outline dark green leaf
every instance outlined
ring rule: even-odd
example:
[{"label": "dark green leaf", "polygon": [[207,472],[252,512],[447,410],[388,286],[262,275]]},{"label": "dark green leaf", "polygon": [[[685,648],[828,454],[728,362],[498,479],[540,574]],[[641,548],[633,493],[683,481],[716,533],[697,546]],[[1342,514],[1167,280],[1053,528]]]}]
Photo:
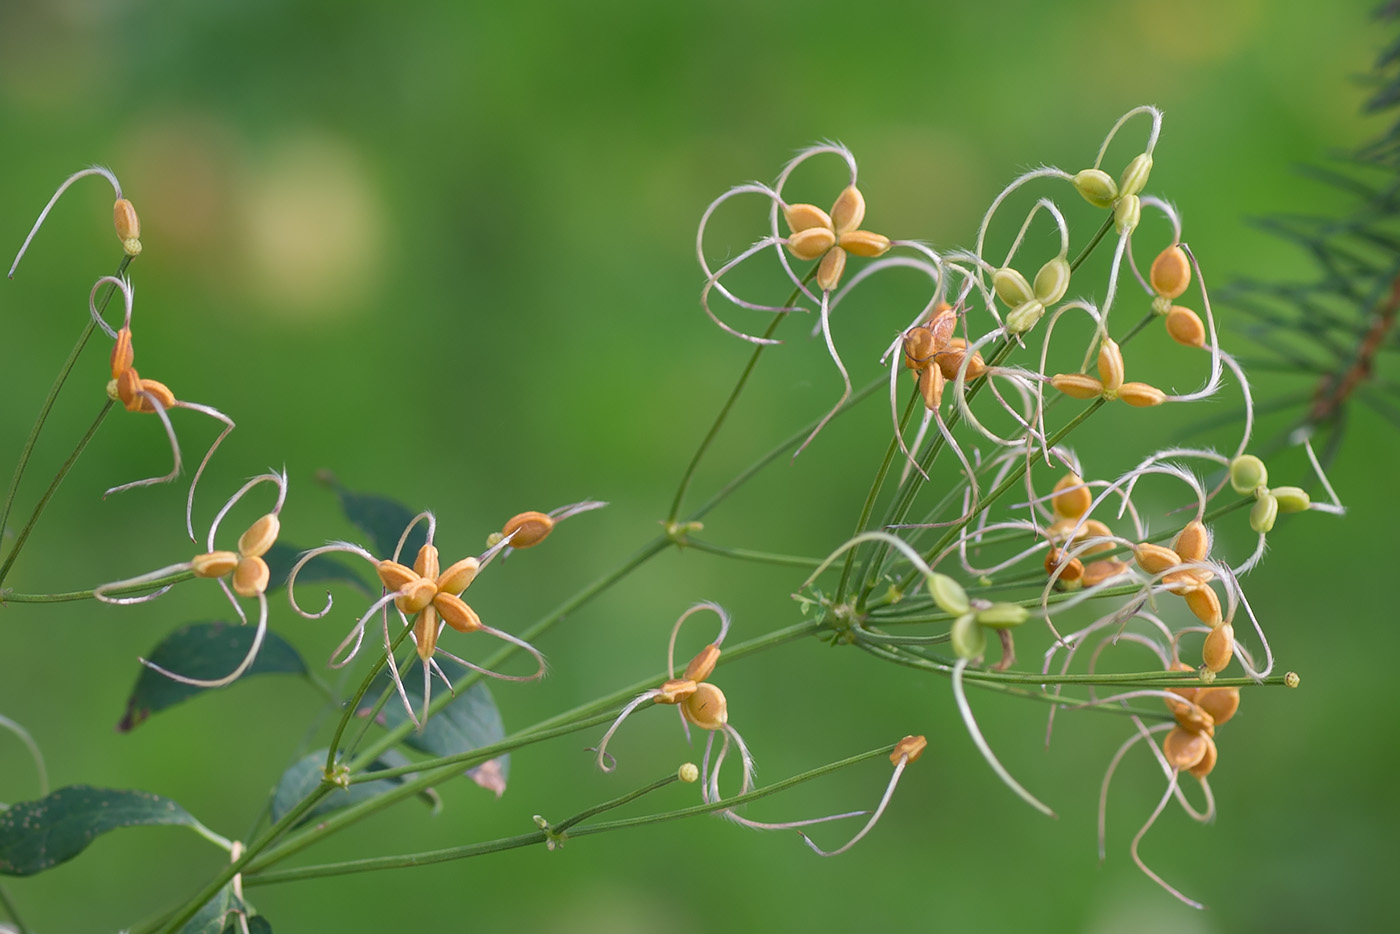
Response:
[{"label": "dark green leaf", "polygon": [[148,792],[106,789],[78,785],[62,788],[37,801],[18,803],[0,813],[0,873],[21,876],[37,873],[74,857],[89,845],[98,835],[120,827],[148,825],[173,825],[200,826],[195,818],[174,801]]},{"label": "dark green leaf", "polygon": [[[279,820],[320,785],[327,756],[327,749],[323,748],[307,755],[284,772],[275,790],[270,815],[274,821]],[[354,784],[346,788],[336,788],[309,810],[298,823],[302,823],[311,818],[359,803],[385,793],[405,780],[401,777]],[[371,771],[411,764],[402,753],[391,750],[380,756],[370,767]],[[436,809],[439,802],[435,794],[426,791],[418,796]]]},{"label": "dark green leaf", "polygon": [[[479,682],[458,695],[442,710],[432,715],[422,731],[413,731],[404,741],[405,745],[436,756],[458,755],[498,742],[505,737],[504,725],[499,711],[487,687]],[[495,766],[490,769],[483,767],[472,770],[474,780],[499,794],[503,791],[509,771],[509,755],[504,755],[494,760]],[[382,708],[381,717],[385,725],[392,728],[407,720],[407,715],[396,695]],[[405,690],[416,711],[422,707],[422,691],[421,678],[405,679]],[[446,658],[437,660],[449,679],[456,683],[470,672],[462,666]],[[371,693],[390,687],[389,676],[385,673],[378,678]],[[447,690],[439,681],[435,690]]]},{"label": "dark green leaf", "polygon": [[[254,915],[247,918],[248,934],[272,934],[273,930],[270,924],[263,915]],[[223,930],[220,934],[242,934],[242,928],[235,917],[231,917]]]},{"label": "dark green leaf", "polygon": [[[330,554],[323,554],[311,559],[299,572],[298,582],[335,581],[349,583],[367,595],[370,591],[363,579],[351,565]],[[263,556],[270,570],[269,590],[284,586],[289,572],[305,549],[278,541]]]},{"label": "dark green leaf", "polygon": [[225,921],[232,921],[236,931],[237,919],[229,917],[229,912],[236,902],[231,885],[224,887],[191,918],[180,930],[180,934],[220,934],[229,929]]},{"label": "dark green leaf", "polygon": [[[323,472],[319,478],[333,489],[339,498],[342,509],[347,518],[370,539],[369,550],[381,559],[391,557],[405,529],[417,513],[395,500],[371,494],[361,494],[345,488],[332,475]],[[426,540],[426,525],[420,523],[409,537],[400,554],[411,564],[421,546]]]},{"label": "dark green leaf", "polygon": [[[189,624],[175,631],[158,645],[147,658],[167,670],[193,678],[214,679],[228,674],[246,657],[256,631],[254,625],[232,625],[219,621]],[[145,720],[148,716],[211,689],[201,688],[175,681],[143,665],[127,704],[126,712],[116,728],[120,731],[128,731]],[[308,668],[294,647],[275,633],[268,630],[257,657],[240,681],[252,675],[282,673],[306,675]]]}]

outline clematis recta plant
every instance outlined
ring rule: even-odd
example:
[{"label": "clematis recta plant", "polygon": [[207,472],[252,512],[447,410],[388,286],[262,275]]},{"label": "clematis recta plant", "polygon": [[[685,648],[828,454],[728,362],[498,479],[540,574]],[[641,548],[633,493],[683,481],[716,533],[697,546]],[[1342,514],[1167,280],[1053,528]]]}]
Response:
[{"label": "clematis recta plant", "polygon": [[[747,183],[720,194],[699,217],[697,324],[709,319],[748,348],[749,361],[679,480],[660,533],[528,627],[483,619],[465,597],[495,585],[487,566],[505,560],[528,563],[535,548],[585,548],[596,500],[543,511],[519,503],[498,529],[461,529],[424,508],[349,489],[323,474],[361,538],[298,549],[277,539],[315,484],[290,483],[287,470],[255,474],[214,515],[203,552],[142,574],[114,566],[110,581],[73,581],[78,589],[45,594],[9,586],[10,571],[55,489],[114,404],[160,416],[179,474],[182,463],[169,409],[194,409],[224,426],[190,481],[184,523],[193,540],[196,484],[221,482],[215,454],[234,421],[210,405],[183,402],[132,366],[133,261],[162,263],[159,251],[141,251],[137,213],[110,170],[84,170],[62,183],[23,248],[70,183],[95,174],[113,185],[122,258],[116,272],[75,282],[75,306],[88,294],[88,323],[55,386],[55,395],[94,329],[113,338],[110,398],[32,513],[0,564],[6,618],[17,621],[27,603],[92,600],[160,612],[159,596],[201,578],[217,580],[240,626],[177,629],[146,657],[132,704],[145,714],[256,674],[309,668],[279,632],[312,632],[353,690],[326,689],[321,749],[286,767],[263,819],[241,838],[220,836],[170,801],[128,790],[62,788],[0,812],[0,876],[56,871],[97,833],[140,823],[185,824],[228,854],[227,864],[203,885],[142,918],[110,919],[139,932],[271,928],[250,896],[262,885],[481,856],[530,845],[553,851],[572,839],[700,814],[791,837],[795,852],[837,856],[857,843],[879,847],[879,819],[900,809],[897,786],[910,765],[975,754],[1031,819],[1053,813],[1036,774],[1011,775],[976,719],[979,691],[1014,691],[1046,731],[1074,729],[1080,712],[1117,717],[1122,744],[1100,755],[1100,850],[1105,857],[1110,781],[1128,755],[1141,755],[1161,770],[1160,803],[1138,823],[1128,854],[1166,897],[1200,908],[1218,881],[1210,872],[1159,874],[1142,857],[1143,836],[1173,799],[1202,823],[1216,814],[1209,781],[1231,782],[1223,727],[1248,691],[1300,683],[1275,656],[1245,587],[1277,524],[1313,522],[1344,511],[1306,437],[1271,463],[1290,485],[1278,487],[1253,447],[1254,399],[1242,364],[1225,348],[1207,280],[1212,260],[1191,250],[1182,211],[1149,190],[1163,114],[1140,106],[1114,123],[1086,166],[1037,168],[1012,179],[990,204],[968,248],[933,246],[915,231],[871,232],[854,152],[833,142],[807,148],[778,170],[774,184]],[[777,625],[733,615],[703,592],[678,594],[669,618],[627,620],[629,637],[669,644],[666,664],[511,733],[483,678],[531,684],[576,662],[551,650],[552,627],[668,550],[685,548],[767,565],[792,612]],[[947,694],[911,693],[904,721],[869,739],[871,749],[805,748],[809,770],[762,785],[755,768],[783,732],[764,728],[765,712],[726,698],[797,642],[816,639],[907,671],[910,682],[947,683]],[[537,816],[533,831],[426,852],[325,859],[328,837],[465,775],[506,794],[509,753],[542,742],[554,750],[558,775],[600,768],[619,793],[560,821]],[[868,488],[826,491],[826,507],[850,512],[851,533],[809,555],[779,555],[702,538],[704,518],[751,478],[822,446],[834,418],[867,419],[889,433],[882,450],[848,452],[873,468]],[[813,399],[812,415],[700,506],[688,509],[692,483],[763,358],[785,352],[777,333],[799,313],[810,312],[842,386],[835,406]],[[1112,419],[1121,445],[1152,436],[1161,411],[1207,402],[1239,410],[1241,431],[1224,452],[1196,441],[1128,451],[1131,470],[1076,442],[1079,431]],[[846,767],[870,772],[871,801],[832,801],[827,813],[770,823],[781,803],[750,804]],[[676,706],[682,728],[667,743],[675,762],[660,778],[630,774],[628,724],[652,706]],[[738,198],[763,199],[769,219],[742,244],[711,242],[711,220]],[[218,548],[217,529],[248,492],[272,485],[276,502],[230,547]],[[677,675],[677,643],[687,619],[703,611],[719,619],[719,631]],[[907,307],[865,301],[871,279],[915,274],[921,290]],[[839,310],[884,322],[884,350],[846,345]],[[834,160],[847,175],[845,187],[791,201],[817,160]],[[1169,344],[1179,345],[1169,387],[1128,378]],[[931,703],[951,703],[967,734],[938,735],[926,721]],[[9,517],[53,393],[23,451],[2,510]],[[18,711],[0,711],[1,722],[44,762]],[[118,294],[125,314],[118,329],[102,316]],[[827,843],[828,822],[866,822]],[[756,266],[741,292],[728,281],[739,266]],[[328,590],[320,606],[303,602],[313,580]],[[1242,535],[1254,545],[1237,554],[1223,544]],[[762,652],[760,663],[728,670],[727,663]],[[1130,140],[1133,156],[1117,163],[1108,156]],[[1193,805],[1186,776],[1195,781],[1205,804]],[[306,850],[322,861],[284,865]],[[698,800],[673,784],[698,784]]]}]

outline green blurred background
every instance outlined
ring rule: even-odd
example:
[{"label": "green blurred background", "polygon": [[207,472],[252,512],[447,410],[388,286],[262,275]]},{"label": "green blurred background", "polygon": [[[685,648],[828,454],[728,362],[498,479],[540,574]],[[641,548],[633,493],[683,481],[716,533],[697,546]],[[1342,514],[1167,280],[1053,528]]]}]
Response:
[{"label": "green blurred background", "polygon": [[[1362,74],[1395,30],[1371,22],[1368,2],[1117,2],[944,4],[545,4],[58,2],[0,4],[0,244],[17,246],[55,184],[89,162],[112,166],[142,214],[146,252],[133,267],[140,371],[239,420],[202,485],[197,527],[244,476],[285,464],[292,475],[283,538],[305,545],[352,534],[315,471],[437,511],[444,555],[471,552],[511,513],[597,497],[614,505],[565,525],[547,547],[495,567],[471,592],[486,621],[517,631],[652,536],[691,452],[749,352],[702,317],[693,233],[703,207],[732,184],[772,177],[798,146],[840,138],[860,157],[871,228],[948,247],[970,246],[984,206],[1018,171],[1042,163],[1084,167],[1118,114],[1147,102],[1167,111],[1150,188],[1178,203],[1211,281],[1310,275],[1304,258],[1246,226],[1249,215],[1350,207],[1292,170],[1385,129],[1358,116]],[[1398,515],[1388,476],[1400,435],[1359,409],[1332,478],[1352,512],[1282,521],[1265,564],[1245,584],[1284,668],[1301,672],[1303,688],[1253,690],[1222,737],[1216,826],[1198,827],[1172,809],[1143,847],[1150,864],[1212,910],[1183,908],[1133,867],[1127,842],[1161,794],[1158,768],[1140,753],[1121,771],[1110,804],[1109,860],[1096,862],[1094,816],[1101,772],[1129,727],[1113,716],[1064,716],[1046,752],[1042,706],[973,694],[986,732],[1010,769],[1061,814],[1046,821],[999,786],[961,728],[945,681],[880,666],[858,653],[805,643],[721,670],[732,713],[769,781],[919,731],[931,740],[876,832],[839,860],[817,859],[791,834],[757,834],[704,818],[441,866],[249,890],[278,931],[475,928],[577,931],[838,930],[912,923],[956,930],[1199,931],[1374,929],[1387,914],[1397,814],[1392,689],[1375,664],[1397,650],[1393,605],[1376,588]],[[319,710],[316,691],[295,679],[261,678],[168,711],[126,736],[113,731],[142,654],[178,623],[225,613],[216,588],[190,585],[144,609],[75,605],[5,607],[0,711],[26,724],[45,750],[53,783],[141,788],[173,797],[222,834],[240,836]],[[664,555],[549,634],[546,682],[493,688],[510,728],[646,677],[661,664],[669,623],[693,600],[717,599],[735,613],[735,642],[794,621],[798,574],[688,552]],[[168,455],[155,422],[116,412],[70,476],[8,583],[30,592],[85,587],[185,559],[181,485],[100,498],[106,486],[165,470]],[[462,782],[444,789],[443,815],[406,803],[302,857],[322,861],[426,849],[530,831],[536,812],[555,820],[671,770],[689,754],[669,715],[634,721],[617,744],[620,770],[597,775],[581,735],[519,752],[503,799]],[[83,323],[87,288],[119,260],[102,184],[88,179],[61,203],[13,282],[0,284],[5,405],[0,406],[0,463],[11,464],[57,367]],[[186,831],[146,828],[105,836],[71,865],[4,884],[35,932],[114,930],[170,906],[216,872],[220,854]],[[706,522],[709,539],[816,555],[847,535],[889,432],[878,400],[790,465],[782,461]],[[739,415],[699,475],[694,502],[836,399],[840,387],[821,346],[793,330],[764,363]],[[18,502],[18,521],[102,402],[106,344],[94,341],[60,403]],[[1174,439],[1178,427],[1237,402],[1223,401],[1160,420],[1105,417],[1075,443],[1105,476]],[[879,764],[846,772],[750,811],[774,820],[871,805],[889,773]],[[839,337],[859,383],[875,376],[879,349],[909,316],[894,289],[889,317],[854,302]],[[297,620],[275,599],[273,627],[319,663],[345,632],[350,606],[320,622]],[[20,745],[0,735],[0,800],[25,800],[39,791]],[[757,237],[752,204],[719,222],[714,256]],[[187,457],[204,449],[213,426],[176,412]],[[837,182],[816,169],[795,196],[828,202]],[[771,268],[741,280],[770,302],[786,293]],[[648,809],[692,803],[693,789],[668,789]],[[1220,541],[1249,548],[1241,517]],[[1281,461],[1289,483],[1306,479],[1294,458]],[[1262,381],[1261,398],[1299,383]]]}]

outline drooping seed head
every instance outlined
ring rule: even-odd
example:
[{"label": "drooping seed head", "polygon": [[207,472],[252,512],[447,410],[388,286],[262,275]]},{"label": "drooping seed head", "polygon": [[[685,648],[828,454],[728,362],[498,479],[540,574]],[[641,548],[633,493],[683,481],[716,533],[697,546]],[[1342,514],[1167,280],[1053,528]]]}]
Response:
[{"label": "drooping seed head", "polygon": [[1035,299],[1034,291],[1024,275],[1009,266],[997,270],[993,275],[992,280],[993,287],[997,295],[1008,308],[1013,308]]},{"label": "drooping seed head", "polygon": [[786,206],[784,211],[785,219],[793,235],[810,229],[822,228],[832,232],[834,237],[834,229],[831,217],[824,210],[812,204],[799,203]]},{"label": "drooping seed head", "polygon": [[126,370],[132,367],[134,362],[134,352],[130,328],[124,327],[118,331],[117,338],[112,350],[110,360],[112,378],[117,379]]},{"label": "drooping seed head", "polygon": [[246,556],[240,560],[234,570],[232,581],[232,588],[237,595],[249,598],[265,593],[270,580],[270,569],[261,556]]},{"label": "drooping seed head", "polygon": [[129,200],[123,198],[117,200],[114,204],[114,226],[119,239],[123,241],[140,239],[140,223],[138,214]]},{"label": "drooping seed head", "polygon": [[1213,717],[1196,703],[1167,701],[1167,705],[1172,712],[1180,728],[1193,733],[1202,733],[1213,736],[1215,729],[1215,722]]},{"label": "drooping seed head", "polygon": [[947,575],[935,572],[927,578],[926,585],[929,592],[936,605],[945,612],[956,616],[968,613],[970,606],[970,602],[964,589],[958,581]]},{"label": "drooping seed head", "polygon": [[457,595],[451,593],[437,592],[432,601],[432,605],[447,625],[459,632],[469,633],[482,629],[482,623],[477,613]]},{"label": "drooping seed head", "polygon": [[833,228],[838,235],[857,229],[864,220],[866,208],[864,197],[856,186],[852,185],[844,189],[834,202],[830,217]]},{"label": "drooping seed head", "polygon": [[713,672],[721,653],[720,648],[713,643],[703,648],[689,663],[683,673],[683,678],[699,683],[705,681]]},{"label": "drooping seed head", "polygon": [[1252,494],[1258,489],[1267,485],[1268,473],[1266,466],[1256,455],[1244,454],[1231,461],[1229,469],[1230,483],[1235,492],[1244,495]]},{"label": "drooping seed head", "polygon": [[788,249],[796,259],[807,261],[815,260],[828,252],[836,244],[836,235],[827,227],[812,227],[792,233],[787,240]]},{"label": "drooping seed head", "polygon": [[1204,560],[1210,549],[1210,535],[1203,523],[1198,520],[1192,520],[1183,528],[1174,541],[1172,548],[1183,561],[1199,561]]},{"label": "drooping seed head", "polygon": [[[1201,689],[1194,687],[1188,688],[1167,688],[1168,691],[1179,696],[1189,702],[1196,702],[1198,696]],[[1167,670],[1174,671],[1192,672],[1196,669],[1186,663],[1178,661]],[[1173,709],[1172,702],[1168,701],[1169,709]]]},{"label": "drooping seed head", "polygon": [[837,245],[826,252],[821,258],[815,279],[816,283],[821,290],[829,292],[835,290],[843,274],[847,256],[846,251]]},{"label": "drooping seed head", "polygon": [[1184,599],[1191,612],[1203,623],[1212,627],[1220,626],[1223,620],[1221,605],[1218,597],[1212,587],[1205,585],[1199,585],[1183,594]]},{"label": "drooping seed head", "polygon": [[950,629],[950,643],[956,655],[960,658],[972,661],[980,658],[985,654],[986,644],[986,634],[984,629],[977,624],[976,613],[967,613],[957,618]]},{"label": "drooping seed head", "polygon": [[1107,558],[1090,562],[1085,566],[1084,583],[1086,587],[1093,587],[1102,584],[1125,573],[1129,566],[1126,562],[1117,559]]},{"label": "drooping seed head", "polygon": [[1175,299],[1185,292],[1189,286],[1191,277],[1191,269],[1187,256],[1180,246],[1174,244],[1161,252],[1152,263],[1149,275],[1150,285],[1157,294],[1169,299]]},{"label": "drooping seed head", "polygon": [[1092,168],[1079,171],[1073,178],[1073,185],[1083,198],[1097,208],[1109,208],[1118,197],[1118,185],[1109,174],[1099,169]]},{"label": "drooping seed head", "polygon": [[1056,374],[1051,379],[1051,385],[1066,395],[1076,399],[1085,400],[1097,398],[1103,394],[1104,386],[1099,380],[1086,374]]},{"label": "drooping seed head", "polygon": [[555,523],[551,517],[538,511],[525,511],[513,517],[503,526],[502,535],[509,535],[514,532],[514,536],[511,540],[511,546],[517,549],[532,547],[545,539],[551,532]]},{"label": "drooping seed head", "polygon": [[1266,534],[1271,531],[1275,523],[1279,510],[1278,500],[1272,493],[1266,491],[1257,493],[1257,500],[1251,508],[1249,520],[1251,527],[1260,534]]},{"label": "drooping seed head", "polygon": [[1189,731],[1175,725],[1163,740],[1162,751],[1169,764],[1178,771],[1186,771],[1199,763],[1206,755],[1209,738],[1201,733]]},{"label": "drooping seed head", "polygon": [[1222,725],[1232,718],[1238,710],[1240,702],[1240,690],[1236,687],[1207,687],[1199,690],[1195,702],[1210,714],[1217,726]]},{"label": "drooping seed head", "polygon": [[1056,581],[1062,581],[1066,583],[1076,583],[1081,581],[1084,575],[1084,566],[1082,561],[1076,557],[1071,558],[1061,566],[1066,554],[1061,549],[1052,547],[1047,552],[1044,567],[1047,574],[1052,574],[1059,568],[1059,575]]},{"label": "drooping seed head", "polygon": [[1144,188],[1148,180],[1153,164],[1152,156],[1147,153],[1141,153],[1132,160],[1125,168],[1119,179],[1118,187],[1120,199],[1138,195]]},{"label": "drooping seed head", "polygon": [[683,714],[688,721],[699,728],[713,731],[721,728],[727,724],[727,703],[723,693],[716,685],[706,682],[696,684],[696,690],[681,701],[680,707]]},{"label": "drooping seed head", "polygon": [[1272,487],[1270,492],[1278,503],[1278,513],[1294,513],[1308,510],[1311,504],[1310,496],[1306,490],[1296,486]]},{"label": "drooping seed head", "polygon": [[905,368],[917,371],[929,366],[935,352],[935,345],[934,336],[930,329],[922,326],[916,326],[909,329],[903,337],[903,356]]},{"label": "drooping seed head", "polygon": [[940,407],[946,379],[941,369],[936,366],[929,366],[919,372],[919,390],[928,411],[935,411]]},{"label": "drooping seed head", "polygon": [[1172,339],[1181,345],[1204,350],[1206,344],[1206,332],[1204,324],[1194,311],[1183,306],[1173,305],[1167,313],[1165,324],[1167,332]]},{"label": "drooping seed head", "polygon": [[852,230],[839,235],[837,241],[838,246],[852,254],[863,258],[874,258],[884,255],[891,247],[891,241],[885,236],[867,230]]},{"label": "drooping seed head", "polygon": [[1198,763],[1188,769],[1189,773],[1198,779],[1205,779],[1214,768],[1217,760],[1217,748],[1212,737],[1206,736],[1206,751]]},{"label": "drooping seed head", "polygon": [[1047,307],[1061,300],[1067,291],[1071,275],[1069,263],[1063,256],[1057,256],[1042,266],[1034,279],[1034,291],[1036,299]]},{"label": "drooping seed head", "polygon": [[1182,563],[1180,557],[1174,550],[1158,544],[1144,542],[1133,546],[1134,555],[1136,562],[1140,568],[1149,574],[1156,575]]},{"label": "drooping seed head", "polygon": [[1167,398],[1163,391],[1146,383],[1140,382],[1127,382],[1122,385],[1117,394],[1118,398],[1129,405],[1135,407],[1153,407],[1165,403]]},{"label": "drooping seed head", "polygon": [[1114,222],[1116,232],[1121,236],[1132,233],[1138,225],[1141,214],[1140,201],[1136,194],[1122,196],[1114,205]]},{"label": "drooping seed head", "polygon": [[240,561],[240,556],[234,552],[226,551],[216,551],[195,556],[191,561],[191,569],[196,576],[202,578],[215,578],[222,577],[233,571]]},{"label": "drooping seed head", "polygon": [[[937,355],[939,365],[947,379],[955,379],[963,363],[967,346],[966,341],[960,337],[951,337],[948,342],[946,348]],[[974,352],[967,365],[966,380],[971,381],[986,375],[988,369],[980,352]]]},{"label": "drooping seed head", "polygon": [[238,539],[238,553],[245,557],[260,557],[266,553],[276,541],[280,530],[280,518],[275,514],[269,513],[256,520]]},{"label": "drooping seed head", "polygon": [[1075,521],[1084,516],[1092,503],[1092,492],[1085,484],[1083,478],[1072,472],[1067,474],[1056,483],[1051,499],[1053,510],[1058,516]]},{"label": "drooping seed head", "polygon": [[909,735],[902,738],[896,745],[890,756],[891,764],[898,765],[901,759],[911,764],[917,761],[928,744],[924,736]]},{"label": "drooping seed head", "polygon": [[1230,623],[1223,623],[1207,634],[1203,647],[1203,661],[1207,669],[1217,673],[1227,667],[1233,657],[1235,644],[1233,628]]},{"label": "drooping seed head", "polygon": [[459,595],[472,583],[480,567],[478,559],[473,556],[457,561],[439,574],[437,580],[438,592]]},{"label": "drooping seed head", "polygon": [[936,351],[945,349],[950,341],[957,323],[957,316],[952,307],[945,303],[941,303],[931,316],[927,328],[932,337],[933,349]]},{"label": "drooping seed head", "polygon": [[[1074,540],[1089,538],[1109,538],[1112,534],[1111,530],[1101,521],[1091,518],[1084,521]],[[1098,544],[1091,546],[1084,550],[1083,555],[1088,556],[1114,550],[1114,545],[1107,541],[1103,541]]]}]

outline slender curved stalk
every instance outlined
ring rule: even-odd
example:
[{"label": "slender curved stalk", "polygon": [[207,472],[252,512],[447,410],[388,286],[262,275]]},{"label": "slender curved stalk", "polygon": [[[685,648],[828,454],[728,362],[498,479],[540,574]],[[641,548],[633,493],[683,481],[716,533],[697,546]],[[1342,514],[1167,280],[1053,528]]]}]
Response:
[{"label": "slender curved stalk", "polygon": [[818,558],[781,554],[719,545],[690,537],[686,534],[678,544],[685,547],[743,561],[809,568],[819,567],[823,560]]},{"label": "slender curved stalk", "polygon": [[[40,594],[20,593],[5,590],[0,592],[0,606],[9,603],[55,603],[80,601],[93,598],[94,590],[87,590]],[[116,595],[145,592],[195,579],[194,571],[180,571],[165,577],[135,585],[107,588],[106,593]]]},{"label": "slender curved stalk", "polygon": [[[379,657],[366,675],[353,697],[346,705],[335,730],[329,746],[324,774],[327,780],[331,779],[335,771],[336,759],[341,738],[350,719],[354,717],[356,709],[377,676],[390,661],[412,628],[412,624],[405,626],[386,651]],[[417,613],[413,619],[417,619]]]}]

